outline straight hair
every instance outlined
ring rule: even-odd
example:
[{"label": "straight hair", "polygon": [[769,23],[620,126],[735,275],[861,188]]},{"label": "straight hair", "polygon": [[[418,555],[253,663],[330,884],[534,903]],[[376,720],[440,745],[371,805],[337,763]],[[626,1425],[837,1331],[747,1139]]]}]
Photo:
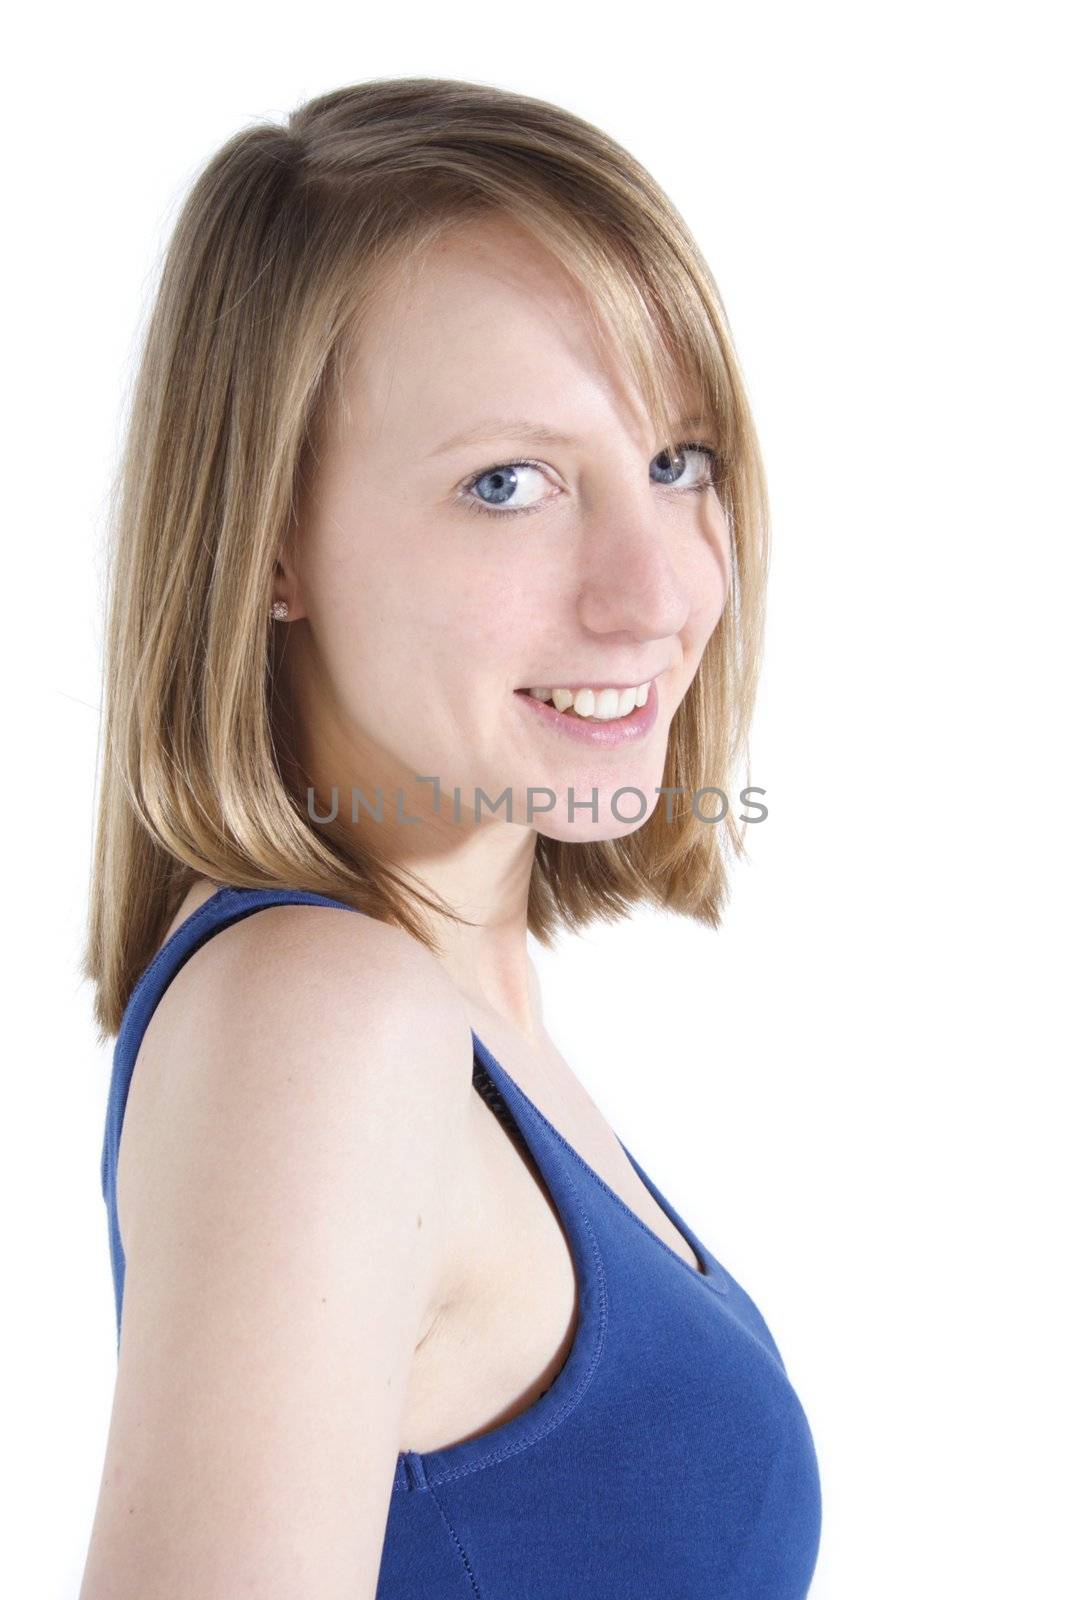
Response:
[{"label": "straight hair", "polygon": [[763,641],[769,526],[764,468],[728,323],[712,273],[673,204],[643,166],[604,132],[555,104],[481,84],[427,77],[365,81],[312,98],[281,123],[259,121],[232,136],[198,173],[173,228],[145,330],[111,502],[98,785],[84,975],[93,983],[100,1041],[117,1032],[131,992],[197,876],[237,887],[306,889],[332,896],[437,948],[423,911],[466,920],[364,840],[310,820],[299,781],[286,759],[285,708],[276,689],[277,627],[268,617],[276,560],[298,534],[302,499],[313,479],[318,443],[342,414],[345,371],[374,292],[393,274],[413,270],[444,231],[487,216],[503,216],[531,232],[571,274],[623,362],[664,442],[678,403],[695,399],[715,437],[717,486],[730,537],[726,606],[670,727],[663,784],[682,793],[670,823],[662,800],[642,826],[621,839],[572,843],[538,836],[528,902],[528,930],[548,947],[558,929],[623,917],[632,905],[649,903],[718,927],[727,893],[728,855],[744,855],[743,824],[730,806],[718,824],[699,814],[686,798],[711,787],[728,796],[739,764],[745,762]]}]

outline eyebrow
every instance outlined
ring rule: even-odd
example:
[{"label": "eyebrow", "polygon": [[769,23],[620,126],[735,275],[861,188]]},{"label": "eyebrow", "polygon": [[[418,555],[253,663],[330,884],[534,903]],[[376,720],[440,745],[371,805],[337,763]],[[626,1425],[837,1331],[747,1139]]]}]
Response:
[{"label": "eyebrow", "polygon": [[[554,429],[545,424],[526,418],[485,418],[445,440],[430,452],[431,456],[438,456],[466,446],[506,438],[520,438],[541,444],[573,446],[581,442],[578,436]],[[705,428],[710,425],[708,419],[695,414],[678,420],[673,426],[681,433],[692,429]]]}]

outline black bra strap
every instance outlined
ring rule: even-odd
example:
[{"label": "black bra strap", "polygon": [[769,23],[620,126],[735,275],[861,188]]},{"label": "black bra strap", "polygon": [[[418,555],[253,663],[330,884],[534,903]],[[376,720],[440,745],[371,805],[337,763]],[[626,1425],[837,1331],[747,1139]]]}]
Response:
[{"label": "black bra strap", "polygon": [[525,1140],[509,1108],[481,1062],[475,1058],[472,1076],[473,1085],[513,1140],[517,1140],[521,1145],[525,1145]]}]

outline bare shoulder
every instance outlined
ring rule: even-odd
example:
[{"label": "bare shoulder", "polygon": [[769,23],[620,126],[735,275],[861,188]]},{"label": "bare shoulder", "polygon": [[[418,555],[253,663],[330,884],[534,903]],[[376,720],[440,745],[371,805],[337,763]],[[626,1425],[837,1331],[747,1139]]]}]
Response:
[{"label": "bare shoulder", "polygon": [[[401,929],[346,909],[305,904],[267,905],[216,931],[183,965],[164,993],[147,1028],[141,1052],[154,1056],[176,1049],[185,1050],[195,1034],[199,1053],[239,1048],[263,1075],[283,1061],[291,1066],[301,1054],[309,1062],[331,1062],[339,1080],[351,1080],[371,1049],[395,1040],[401,1046],[430,1027],[436,1049],[429,1052],[429,1082],[442,1085],[445,1094],[471,1059],[469,1024],[460,997],[433,953]],[[391,1082],[409,1066],[422,1074],[424,1062],[405,1055],[389,1067]]]},{"label": "bare shoulder", "polygon": [[[240,1007],[244,999],[264,1004],[276,985],[281,985],[281,997],[295,1005],[310,995],[335,1002],[321,1020],[326,1026],[332,1013],[343,1027],[353,1009],[368,1003],[370,1022],[401,1000],[398,1021],[413,1008],[434,1013],[442,1023],[462,1030],[465,1016],[459,996],[433,953],[403,930],[352,910],[313,904],[266,905],[216,931],[185,964],[164,995],[156,1014],[186,1009],[202,1014],[202,1006],[223,1002],[222,1013]],[[196,909],[209,896],[201,895],[189,909]],[[190,1009],[182,1006],[186,998],[194,1003]]]},{"label": "bare shoulder", "polygon": [[[432,952],[401,929],[341,908],[287,904],[263,907],[215,932],[180,969],[159,1002],[141,1044],[120,1148],[119,1209],[128,1256],[137,1222],[131,1198],[139,1162],[128,1150],[136,1142],[150,1156],[154,1130],[172,1126],[182,1107],[192,1116],[198,1103],[219,1113],[238,1104],[267,1131],[271,1119],[317,1127],[322,1138],[346,1128],[361,1140],[360,1160],[378,1168],[381,1182],[411,1183],[410,1194],[445,1183],[458,1166],[457,1151],[469,1118],[472,1047],[468,1017],[458,993]],[[434,1214],[447,1219],[447,1207],[439,1205]]]},{"label": "bare shoulder", "polygon": [[415,1351],[450,1260],[451,1205],[470,1109],[471,1040],[464,1006],[432,953],[397,929],[338,907],[268,906],[214,933],[176,973],[148,1026],[131,1083],[116,1175],[126,1271],[119,1366],[103,1475],[81,1600],[134,1591],[147,1600],[182,1591],[210,1600],[245,1591],[272,1600],[298,1592],[372,1599],[375,1587]]}]

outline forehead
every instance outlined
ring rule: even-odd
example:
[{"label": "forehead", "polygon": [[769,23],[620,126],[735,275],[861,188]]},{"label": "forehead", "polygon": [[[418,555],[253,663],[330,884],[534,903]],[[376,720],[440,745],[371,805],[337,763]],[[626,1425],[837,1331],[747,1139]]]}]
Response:
[{"label": "forehead", "polygon": [[[490,218],[454,228],[389,271],[372,295],[344,376],[345,429],[350,437],[446,438],[482,416],[532,416],[574,430],[610,423],[640,432],[647,430],[646,407],[628,375],[624,355],[581,286],[534,236],[506,219]],[[682,409],[690,397],[678,394]]]}]

